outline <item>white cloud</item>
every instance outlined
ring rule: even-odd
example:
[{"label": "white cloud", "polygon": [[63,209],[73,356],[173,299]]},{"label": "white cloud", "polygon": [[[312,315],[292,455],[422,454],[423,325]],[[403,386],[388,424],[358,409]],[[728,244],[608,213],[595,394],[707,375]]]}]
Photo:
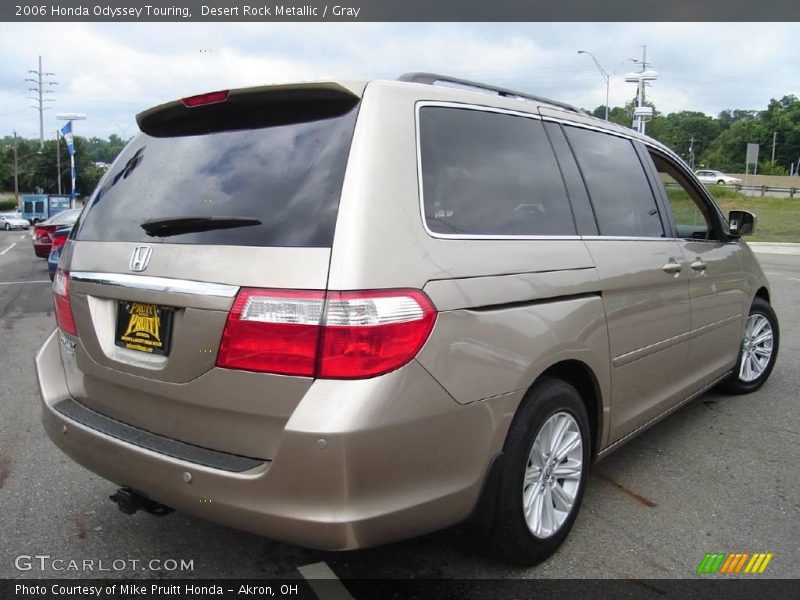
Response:
[{"label": "white cloud", "polygon": [[[35,24],[0,24],[0,102],[0,136],[16,128],[22,136],[38,136],[38,119],[27,97],[26,70],[35,68],[37,54],[43,54],[45,70],[55,72],[60,85],[46,119],[46,130],[56,130],[55,112],[86,112],[90,119],[79,124],[79,133],[93,135],[132,133],[135,113],[153,104],[202,91],[255,84],[326,78],[393,78],[405,71],[430,70],[492,82],[592,108],[605,102],[605,84],[592,61],[576,52],[579,48],[592,51],[608,71],[630,57],[641,57],[641,44],[648,43],[648,57],[661,76],[648,92],[660,111],[697,110],[714,114],[725,108],[764,109],[770,98],[799,92],[800,66],[795,57],[800,24],[661,23],[477,24],[376,23],[208,24],[195,23],[127,24]],[[620,105],[634,97],[634,88],[621,78],[631,63],[621,68],[611,84],[611,105]]]}]

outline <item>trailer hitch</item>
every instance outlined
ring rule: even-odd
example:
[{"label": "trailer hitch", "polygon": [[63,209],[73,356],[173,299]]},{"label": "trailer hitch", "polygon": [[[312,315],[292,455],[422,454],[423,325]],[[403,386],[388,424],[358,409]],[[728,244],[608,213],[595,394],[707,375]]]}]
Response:
[{"label": "trailer hitch", "polygon": [[120,511],[126,514],[131,515],[135,514],[138,510],[142,510],[156,516],[164,516],[172,513],[174,509],[154,501],[128,488],[121,488],[109,497],[117,506]]}]

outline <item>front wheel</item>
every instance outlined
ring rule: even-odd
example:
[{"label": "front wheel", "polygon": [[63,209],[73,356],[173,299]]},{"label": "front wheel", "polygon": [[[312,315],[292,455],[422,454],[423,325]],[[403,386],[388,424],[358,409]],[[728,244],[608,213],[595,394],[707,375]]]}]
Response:
[{"label": "front wheel", "polygon": [[777,317],[770,304],[761,298],[756,297],[752,305],[746,323],[738,360],[735,369],[720,385],[721,390],[730,394],[743,394],[752,392],[761,387],[770,375],[777,358],[779,346],[779,327]]},{"label": "front wheel", "polygon": [[10,229],[10,224],[6,223],[4,228],[5,228],[6,231],[9,231]]},{"label": "front wheel", "polygon": [[574,387],[562,380],[546,377],[537,382],[528,392],[514,418],[504,446],[504,461],[498,484],[498,492],[492,529],[489,534],[491,545],[496,555],[506,562],[524,565],[533,565],[547,558],[561,545],[573,525],[582,499],[591,457],[591,439],[588,419],[583,401]]},{"label": "front wheel", "polygon": [[717,183],[719,185],[725,185],[725,181],[723,180],[718,180]]}]

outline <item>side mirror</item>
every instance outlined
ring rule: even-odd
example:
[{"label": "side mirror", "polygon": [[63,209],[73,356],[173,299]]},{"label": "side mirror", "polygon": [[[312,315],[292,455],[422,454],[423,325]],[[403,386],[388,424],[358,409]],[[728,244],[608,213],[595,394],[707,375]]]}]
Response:
[{"label": "side mirror", "polygon": [[756,223],[756,215],[748,211],[743,211],[735,210],[730,212],[728,220],[729,224],[729,234],[734,237],[738,237],[750,235],[755,231]]}]

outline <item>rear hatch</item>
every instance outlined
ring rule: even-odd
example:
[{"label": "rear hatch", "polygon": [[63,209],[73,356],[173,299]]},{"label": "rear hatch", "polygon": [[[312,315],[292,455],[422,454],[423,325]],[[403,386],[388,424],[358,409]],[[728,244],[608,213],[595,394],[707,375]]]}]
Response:
[{"label": "rear hatch", "polygon": [[173,102],[142,113],[137,117],[142,131],[121,153],[97,188],[72,233],[61,263],[68,281],[67,295],[78,340],[73,352],[62,353],[71,396],[90,409],[136,427],[190,444],[250,457],[271,459],[286,421],[312,382],[312,377],[216,367],[228,315],[242,287],[325,291],[338,206],[361,93],[332,83],[217,92]]}]

